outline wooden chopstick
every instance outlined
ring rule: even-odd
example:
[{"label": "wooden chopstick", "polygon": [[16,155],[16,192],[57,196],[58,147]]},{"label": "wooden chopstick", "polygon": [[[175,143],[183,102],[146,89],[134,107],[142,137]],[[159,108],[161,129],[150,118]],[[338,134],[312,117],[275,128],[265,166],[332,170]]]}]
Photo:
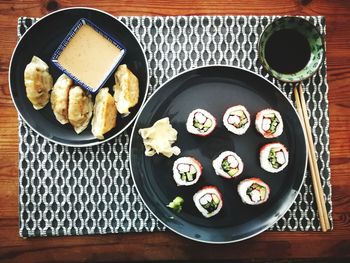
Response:
[{"label": "wooden chopstick", "polygon": [[321,184],[320,176],[315,152],[315,148],[312,136],[311,128],[308,120],[309,120],[306,108],[305,98],[304,97],[302,88],[302,84],[299,84],[299,91],[296,85],[295,89],[294,87],[294,92],[297,110],[300,117],[302,121],[302,125],[304,130],[306,134],[306,138],[308,151],[308,158],[309,164],[315,196],[321,227],[322,231],[325,232],[330,229],[330,225],[328,215],[325,204],[323,188]]}]

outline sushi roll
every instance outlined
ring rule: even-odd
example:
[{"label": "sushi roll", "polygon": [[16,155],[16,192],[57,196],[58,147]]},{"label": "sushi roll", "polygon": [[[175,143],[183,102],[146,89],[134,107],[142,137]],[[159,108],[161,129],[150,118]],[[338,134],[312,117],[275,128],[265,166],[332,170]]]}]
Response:
[{"label": "sushi roll", "polygon": [[205,110],[201,109],[194,109],[189,115],[186,124],[187,131],[190,133],[201,136],[206,136],[210,134],[215,128],[216,124],[216,120],[210,113]]},{"label": "sushi roll", "polygon": [[208,218],[213,216],[217,214],[221,209],[223,205],[223,202],[222,197],[220,193],[216,187],[212,186],[208,186],[204,187],[196,193],[193,197],[194,202],[198,210],[202,213],[204,217]]},{"label": "sushi roll", "polygon": [[241,105],[236,105],[238,106],[229,107],[231,108],[227,109],[223,117],[223,123],[227,130],[233,133],[238,135],[242,135],[246,132],[250,125],[250,115],[246,108],[245,107]]},{"label": "sushi roll", "polygon": [[201,175],[202,171],[202,166],[199,161],[191,157],[181,157],[176,160],[173,165],[173,177],[175,181],[178,186],[187,186],[195,184],[199,179]]},{"label": "sushi roll", "polygon": [[269,143],[271,144],[267,144],[261,148],[260,153],[260,164],[263,169],[267,171],[272,173],[276,173],[282,171],[288,164],[289,156],[288,152],[286,148],[283,144],[279,143]]},{"label": "sushi roll", "polygon": [[267,201],[269,197],[270,191],[270,190],[269,186],[260,179],[258,178],[249,178],[251,179],[246,179],[242,181],[238,184],[238,192],[243,202],[249,205],[258,205],[263,203]]},{"label": "sushi roll", "polygon": [[257,131],[262,134],[265,138],[273,138],[277,137],[281,135],[283,131],[283,123],[282,118],[279,112],[275,110],[271,109],[266,109],[257,113],[255,123]]},{"label": "sushi roll", "polygon": [[213,160],[212,164],[217,175],[219,175],[225,178],[230,179],[236,177],[242,173],[244,165],[240,157],[235,153],[231,151],[225,151],[220,154],[217,158]]}]

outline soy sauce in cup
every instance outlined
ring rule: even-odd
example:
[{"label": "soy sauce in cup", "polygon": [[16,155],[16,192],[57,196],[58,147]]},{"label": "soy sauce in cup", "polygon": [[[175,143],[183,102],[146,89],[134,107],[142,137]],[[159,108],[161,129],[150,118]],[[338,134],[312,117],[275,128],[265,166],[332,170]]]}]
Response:
[{"label": "soy sauce in cup", "polygon": [[258,53],[260,62],[267,72],[274,77],[284,82],[299,82],[308,78],[315,73],[323,62],[325,50],[323,37],[312,23],[300,17],[282,17],[269,24],[261,34],[258,45]]},{"label": "soy sauce in cup", "polygon": [[271,67],[277,71],[282,73],[289,74],[297,72],[303,69],[307,64],[310,59],[310,55],[311,51],[307,38],[297,31],[292,29],[282,29],[272,34],[266,43],[265,50],[265,57],[267,62]]}]

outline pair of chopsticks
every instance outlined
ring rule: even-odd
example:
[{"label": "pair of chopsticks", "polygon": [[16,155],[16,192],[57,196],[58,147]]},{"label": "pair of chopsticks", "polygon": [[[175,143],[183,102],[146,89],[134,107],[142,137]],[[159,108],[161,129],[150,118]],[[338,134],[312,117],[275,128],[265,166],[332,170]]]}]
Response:
[{"label": "pair of chopsticks", "polygon": [[301,83],[295,87],[294,91],[296,106],[299,115],[302,121],[302,125],[304,130],[306,134],[306,138],[308,151],[308,156],[309,166],[311,173],[312,181],[320,222],[321,228],[323,232],[325,232],[330,229],[330,225],[328,215],[325,204],[323,188],[322,187],[315,151],[315,148],[312,136],[311,128],[309,122],[308,113],[307,115],[306,105],[304,97],[302,87]]}]

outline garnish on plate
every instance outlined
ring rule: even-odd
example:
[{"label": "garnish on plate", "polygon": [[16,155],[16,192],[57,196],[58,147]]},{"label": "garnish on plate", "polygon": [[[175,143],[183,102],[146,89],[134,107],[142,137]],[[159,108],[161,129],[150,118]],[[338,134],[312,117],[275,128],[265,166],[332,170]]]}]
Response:
[{"label": "garnish on plate", "polygon": [[145,156],[152,156],[156,154],[162,154],[169,158],[173,155],[179,155],[181,151],[179,147],[171,145],[176,142],[178,133],[171,125],[168,116],[155,122],[151,127],[147,128],[139,129],[139,133],[143,139],[144,147],[145,145]]},{"label": "garnish on plate", "polygon": [[182,206],[184,202],[184,199],[182,197],[178,196],[174,198],[173,201],[172,201],[166,206],[168,207],[175,211],[176,213],[180,213],[182,209]]}]

